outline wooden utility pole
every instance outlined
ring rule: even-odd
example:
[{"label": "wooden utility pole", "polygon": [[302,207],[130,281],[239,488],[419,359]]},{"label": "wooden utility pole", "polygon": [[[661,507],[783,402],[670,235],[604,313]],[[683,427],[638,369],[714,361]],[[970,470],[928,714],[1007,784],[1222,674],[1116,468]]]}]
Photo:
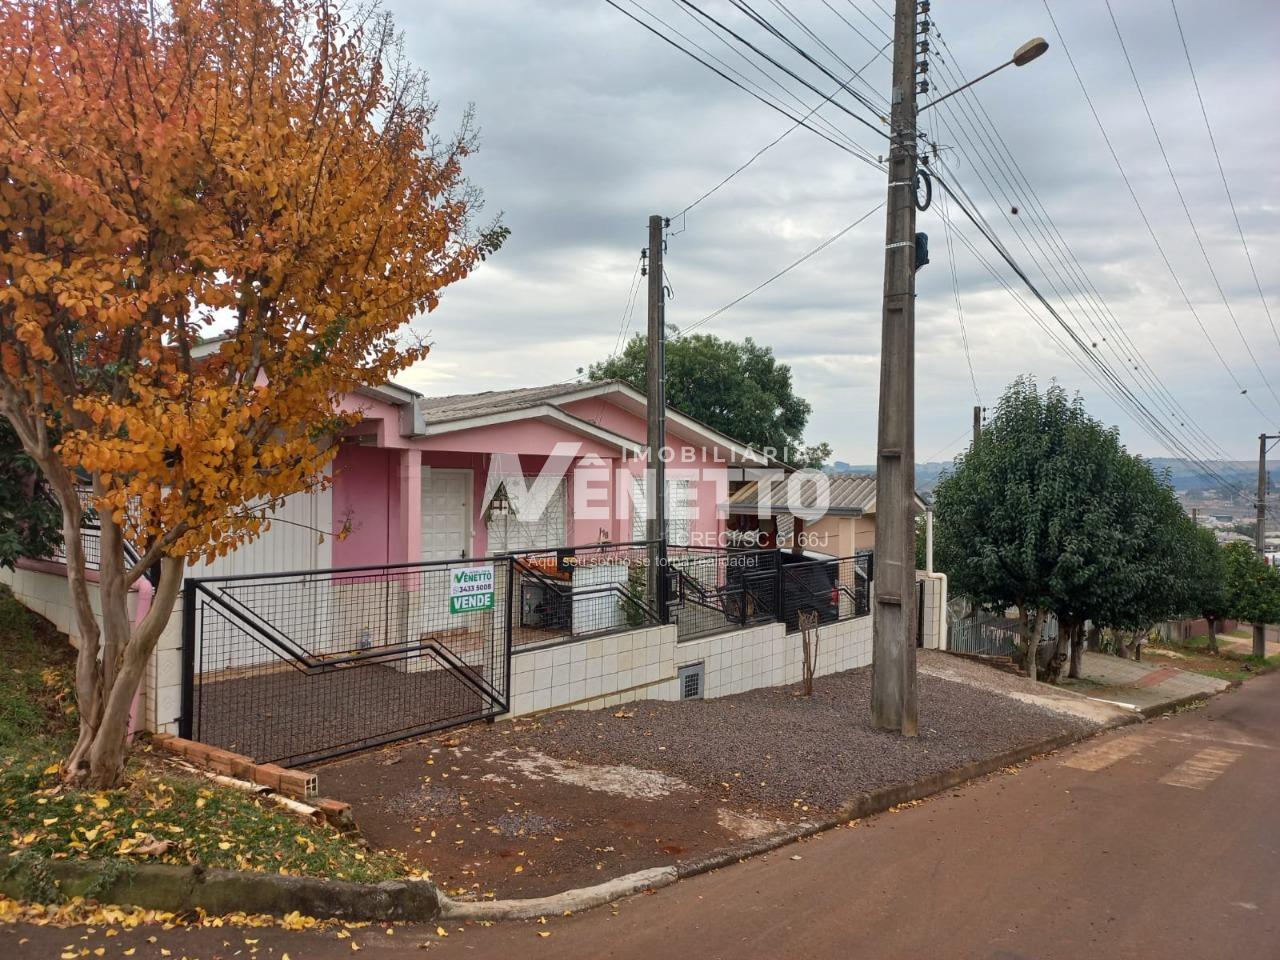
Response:
[{"label": "wooden utility pole", "polygon": [[982,420],[982,409],[980,405],[973,406],[973,443],[975,447],[978,441],[981,430]]},{"label": "wooden utility pole", "polygon": [[876,573],[873,644],[872,718],[874,726],[915,737],[917,730],[915,630],[914,505],[914,339],[916,174],[917,170],[916,103],[916,64],[917,42],[916,0],[896,0],[891,105],[891,138],[888,171],[887,219],[878,424],[876,503]]},{"label": "wooden utility pole", "polygon": [[646,494],[649,573],[648,578],[648,598],[664,624],[667,620],[668,612],[663,588],[666,560],[665,464],[661,456],[665,446],[665,298],[663,265],[665,218],[659,215],[649,217],[647,272],[648,287],[647,366],[647,433]]}]

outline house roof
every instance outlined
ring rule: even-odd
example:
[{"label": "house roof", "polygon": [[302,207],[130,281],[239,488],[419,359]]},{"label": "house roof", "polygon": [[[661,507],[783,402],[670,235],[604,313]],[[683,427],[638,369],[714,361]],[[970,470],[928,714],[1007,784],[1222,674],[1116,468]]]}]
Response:
[{"label": "house roof", "polygon": [[[412,402],[420,412],[425,435],[437,435],[494,423],[548,416],[573,422],[583,430],[610,437],[621,447],[636,448],[636,442],[558,409],[562,404],[595,397],[607,397],[611,403],[643,418],[647,411],[647,397],[628,382],[620,380],[599,381],[562,383],[497,391],[417,398]],[[760,452],[668,406],[667,411],[667,429],[685,438],[727,450],[735,462],[760,465],[780,465]]]},{"label": "house roof", "polygon": [[[829,474],[827,516],[858,517],[875,513],[876,495],[876,478],[874,474]],[[767,506],[770,513],[793,513],[816,508],[819,485],[813,481],[797,484],[773,484]],[[724,506],[732,515],[756,515],[760,512],[759,481],[752,481],[733,494]],[[915,506],[924,510],[925,503],[917,493]],[[799,499],[793,502],[788,497],[795,491]],[[793,492],[793,486],[800,488]]]}]

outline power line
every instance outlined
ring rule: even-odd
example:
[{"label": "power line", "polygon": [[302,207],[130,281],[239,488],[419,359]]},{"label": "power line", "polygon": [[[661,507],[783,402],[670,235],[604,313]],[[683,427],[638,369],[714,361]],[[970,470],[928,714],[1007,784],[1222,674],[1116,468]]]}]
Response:
[{"label": "power line", "polygon": [[719,182],[681,210],[670,219],[674,220],[684,217],[689,211],[711,196],[750,166],[766,152],[799,128],[835,96],[874,62],[874,59],[853,73],[848,79],[814,106],[800,119],[796,121],[778,136],[755,152],[751,157]]},{"label": "power line", "polygon": [[639,288],[640,268],[644,258],[643,252],[637,259],[635,270],[632,277],[629,296],[620,318],[619,328],[614,347],[609,356],[609,360],[616,356],[621,346],[625,341],[626,333],[629,329],[633,315]]},{"label": "power line", "polygon": [[1276,403],[1280,407],[1280,398],[1263,371],[1247,340],[1214,268],[1166,151],[1125,43],[1110,1],[1104,0],[1124,57],[1160,152],[1203,258],[1230,318],[1249,357],[1263,382],[1271,393]]},{"label": "power line", "polygon": [[[747,48],[816,94],[823,95],[821,90],[721,21],[707,13],[700,7],[689,0],[678,0],[681,4],[690,9]],[[888,137],[887,133],[868,120],[838,101],[832,100],[833,105],[864,126],[881,136]],[[823,70],[829,77],[839,83],[839,78],[827,70]],[[812,57],[802,53],[805,58],[816,64]],[[741,0],[730,0],[737,5],[741,4]],[[799,48],[787,41],[794,48],[799,52]],[[774,30],[777,35],[781,38],[781,34]]]},{"label": "power line", "polygon": [[966,425],[966,428],[954,439],[920,462],[925,463],[933,462],[935,458],[950,450],[967,437],[971,436],[972,428]]},{"label": "power line", "polygon": [[1042,293],[1007,249],[982,222],[980,215],[969,209],[961,198],[955,194],[945,179],[935,173],[935,180],[975,228],[980,232],[1083,354],[1094,363],[1098,370],[1123,399],[1117,402],[1131,407],[1141,415],[1140,423],[1153,437],[1195,464],[1208,476],[1230,489],[1232,485],[1186,447],[1125,385],[1095,351],[1091,350]]},{"label": "power line", "polygon": [[[631,0],[632,4],[725,68],[721,69],[622,7],[616,0],[604,0],[608,4],[667,44],[680,51],[771,109],[794,121],[801,121],[801,125],[838,148],[883,172],[883,168],[868,151],[855,142],[844,132],[816,116],[806,121],[770,98],[758,84],[752,84],[757,90],[750,89],[743,83],[751,83],[736,70],[673,27],[666,21]],[[744,82],[736,81],[729,73],[736,73]],[[826,124],[824,129],[814,124]]]},{"label": "power line", "polygon": [[[1029,235],[1077,307],[1094,319],[1096,340],[1103,342],[1118,362],[1132,368],[1145,383],[1156,405],[1164,407],[1165,413],[1218,455],[1226,455],[1207,432],[1203,431],[1167,388],[1129,335],[1070,247],[976,93],[965,90],[964,95],[943,105],[938,121],[951,129],[945,118],[950,117],[993,181],[1002,181],[1005,187],[997,187],[1004,198],[1003,205],[996,199],[991,182],[979,175],[989,195],[1015,234],[1020,228]],[[941,75],[953,84],[960,84],[945,61],[939,61]],[[1042,272],[1067,309],[1076,315],[1038,260]],[[983,143],[981,147],[964,131],[965,123],[971,124]],[[1010,193],[1025,215],[1012,220],[1007,211],[1015,205]],[[1034,261],[1036,256],[1019,235],[1020,242]],[[976,108],[971,114],[967,103],[971,100]],[[1129,356],[1116,348],[1118,342]],[[995,170],[986,162],[991,157]],[[1046,240],[1041,244],[1036,232]],[[941,41],[949,55],[949,47]],[[946,166],[945,158],[938,161]]]},{"label": "power line", "polygon": [[1221,352],[1191,300],[1156,233],[1137,194],[1095,106],[1049,4],[1049,0],[1042,0],[1056,35],[1098,128],[1124,182],[1128,192],[1157,250],[1184,302],[1214,354],[1240,393],[1265,421],[1271,420],[1252,398]]},{"label": "power line", "polygon": [[832,236],[822,242],[795,261],[738,297],[683,329],[678,336],[682,337],[692,330],[714,319],[759,291],[831,245],[864,221],[884,206],[886,201],[882,201]]},{"label": "power line", "polygon": [[940,197],[942,204],[944,230],[956,309],[966,361],[975,398],[981,407],[982,401],[975,375],[960,297],[958,277],[955,260],[950,218],[947,212],[946,195]]},{"label": "power line", "polygon": [[[687,18],[723,46],[734,56],[740,59],[752,70],[776,88],[802,111],[807,109],[809,104],[764,67],[758,59],[750,56],[683,4],[681,0],[671,0],[672,4]],[[838,140],[844,141],[857,150],[865,152],[869,161],[872,155],[833,123],[820,116],[816,116],[811,119]],[[670,29],[674,29],[665,21],[652,12],[646,11],[649,15]],[[694,41],[690,41],[704,52],[709,52]],[[725,63],[713,54],[708,54],[719,63]],[[752,81],[748,81],[758,89],[764,89]],[[633,5],[639,7],[637,0],[629,0]],[[675,32],[684,39],[689,40],[685,35]],[[733,72],[743,76],[738,71],[728,68]]]},{"label": "power line", "polygon": [[[957,229],[956,234],[992,275],[1046,333],[1092,379],[1107,393],[1117,392],[1117,401],[1123,407],[1132,407],[1140,426],[1156,440],[1194,464],[1196,468],[1219,484],[1229,489],[1233,486],[1186,448],[1184,443],[1170,433],[1161,421],[1134,395],[1105,363],[1085,345],[1079,336],[1043,296],[1030,279],[989,229],[980,222],[980,216],[970,212],[955,195],[951,193],[951,198],[1012,268],[1051,314],[1085,356],[1096,364],[1105,379],[1099,382],[1091,367],[1083,364],[1065,347],[1052,327],[1048,326],[982,256],[962,232]],[[702,58],[620,7],[612,0],[605,0],[657,36],[744,90],[768,106],[793,120],[801,120],[806,127],[840,149],[883,171],[883,166],[867,156],[864,148],[849,139],[846,133],[827,124],[827,130],[822,130],[769,99],[750,91]],[[743,296],[696,323],[701,325],[752,294],[819,251],[815,250]],[[802,81],[812,91],[822,93],[806,82]],[[753,45],[749,45],[753,51],[759,52]],[[771,62],[777,62],[764,55]]]},{"label": "power line", "polygon": [[1226,176],[1195,70],[1175,0],[1170,0],[1171,6],[1208,137],[1237,230],[1260,299],[1276,340],[1280,345],[1280,332],[1273,318],[1259,279]]}]

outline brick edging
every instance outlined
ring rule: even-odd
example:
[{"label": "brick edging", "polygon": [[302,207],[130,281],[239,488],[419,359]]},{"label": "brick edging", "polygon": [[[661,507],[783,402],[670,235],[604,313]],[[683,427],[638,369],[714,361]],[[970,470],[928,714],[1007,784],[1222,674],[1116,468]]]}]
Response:
[{"label": "brick edging", "polygon": [[284,768],[272,763],[256,764],[251,758],[195,741],[184,739],[168,733],[158,733],[151,736],[152,746],[165,752],[178,756],[207,771],[253,783],[288,797],[306,802],[315,808],[325,821],[344,832],[354,831],[356,827],[351,805],[346,802],[318,797],[318,776],[304,771]]}]

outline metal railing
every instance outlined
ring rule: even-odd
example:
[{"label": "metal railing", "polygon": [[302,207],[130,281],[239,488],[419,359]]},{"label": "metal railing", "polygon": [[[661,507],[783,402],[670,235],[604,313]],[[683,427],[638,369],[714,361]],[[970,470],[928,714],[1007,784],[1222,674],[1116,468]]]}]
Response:
[{"label": "metal railing", "polygon": [[521,551],[510,554],[514,570],[513,648],[524,649],[548,646],[593,636],[659,624],[659,613],[646,596],[649,564],[649,542],[639,542]]},{"label": "metal railing", "polygon": [[[82,516],[80,531],[80,542],[86,569],[95,570],[100,569],[101,553],[101,529],[96,512],[92,506],[93,494],[89,487],[79,486],[76,492],[81,502]],[[139,561],[140,555],[131,542],[123,541],[122,552],[125,560],[131,566]],[[47,559],[66,564],[65,545],[55,548]],[[159,570],[158,565],[154,565],[144,573],[144,577],[154,586],[158,582]]]},{"label": "metal railing", "polygon": [[782,567],[782,609],[780,617],[789,632],[798,631],[801,612],[816,613],[820,625],[869,615],[871,586],[873,575],[873,556],[869,550],[853,556],[828,560],[803,560],[784,563]]},{"label": "metal railing", "polygon": [[775,549],[727,549],[671,547],[668,554],[670,620],[677,625],[679,640],[689,640],[760,623],[785,622],[788,632],[798,630],[801,612],[816,612],[820,623],[829,623],[869,615],[873,560],[870,550],[845,558],[822,558]]},{"label": "metal railing", "polygon": [[651,544],[644,541],[503,554],[489,558],[187,579],[184,589],[180,734],[259,760],[302,765],[508,711],[512,654],[670,621],[680,641],[777,620],[796,630],[801,611],[814,610],[824,624],[868,614],[872,555],[824,559],[773,550],[712,550],[672,547],[659,579],[662,600],[656,607],[647,596]]}]

